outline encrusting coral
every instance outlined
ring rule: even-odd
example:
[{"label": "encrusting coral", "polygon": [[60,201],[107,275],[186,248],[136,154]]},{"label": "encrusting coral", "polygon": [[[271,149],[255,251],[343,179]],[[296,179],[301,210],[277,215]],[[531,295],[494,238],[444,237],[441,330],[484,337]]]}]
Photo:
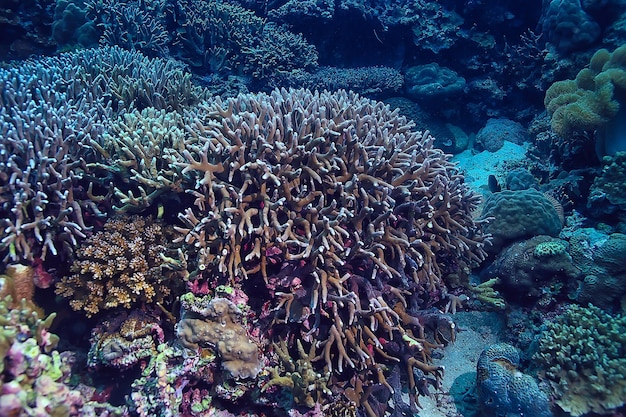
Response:
[{"label": "encrusting coral", "polygon": [[129,308],[145,303],[163,303],[178,284],[174,278],[178,273],[172,267],[173,258],[168,257],[168,228],[157,221],[139,216],[119,216],[109,219],[104,225],[104,230],[94,234],[84,241],[71,268],[72,274],[64,277],[57,283],[56,293],[70,299],[70,306],[75,310],[83,310],[89,317],[104,309],[113,309],[117,307]]},{"label": "encrusting coral", "polygon": [[218,352],[222,367],[230,373],[234,378],[255,378],[261,369],[258,346],[249,339],[246,328],[241,324],[242,312],[233,302],[225,298],[196,297],[191,292],[180,297],[183,311],[180,319],[176,326],[176,332],[181,343],[184,347],[194,350],[210,347]]}]

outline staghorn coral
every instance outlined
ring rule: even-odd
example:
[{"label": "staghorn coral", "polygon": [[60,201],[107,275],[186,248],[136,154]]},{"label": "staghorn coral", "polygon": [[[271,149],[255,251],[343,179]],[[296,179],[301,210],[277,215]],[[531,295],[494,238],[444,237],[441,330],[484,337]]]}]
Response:
[{"label": "staghorn coral", "polygon": [[587,307],[572,305],[545,326],[539,339],[537,352],[533,359],[540,368],[540,375],[549,382],[557,404],[564,410],[574,416],[578,416],[589,413],[595,413],[601,415],[612,415],[615,410],[623,406],[626,398],[626,381],[623,377],[626,373],[626,317],[619,315],[612,316],[591,304]]},{"label": "staghorn coral", "polygon": [[[312,93],[306,90],[276,90],[272,94],[244,95],[223,102],[218,98],[189,113],[190,134],[184,162],[177,163],[187,181],[194,181],[195,204],[178,217],[186,225],[176,228],[188,254],[189,281],[193,288],[213,288],[222,284],[257,293],[249,315],[278,339],[300,340],[306,352],[313,346],[316,372],[333,374],[336,383],[358,388],[358,405],[363,411],[383,406],[376,393],[382,397],[385,389],[385,363],[398,363],[409,380],[413,408],[417,407],[418,392],[428,392],[427,385],[437,386],[443,369],[428,364],[431,351],[454,338],[454,324],[440,313],[424,310],[443,296],[442,266],[454,271],[461,259],[466,264],[479,263],[484,257],[485,238],[471,214],[480,199],[463,184],[463,177],[442,152],[433,148],[429,133],[413,132],[411,124],[384,105],[349,93]],[[367,371],[352,379],[352,370]]]},{"label": "staghorn coral", "polygon": [[[111,47],[62,54],[56,57],[8,65],[0,70],[0,83],[3,88],[0,103],[0,213],[3,219],[0,231],[0,256],[11,261],[45,259],[47,254],[70,254],[91,228],[88,218],[101,217],[102,213],[97,205],[102,200],[86,194],[87,182],[86,163],[104,161],[95,151],[104,146],[101,136],[109,120],[116,120],[115,111],[130,111],[134,108],[179,109],[196,102],[206,93],[200,88],[191,86],[190,74],[182,72],[182,64],[160,59],[151,60],[138,52],[128,52],[116,47]],[[108,189],[109,183],[101,184]]]},{"label": "staghorn coral", "polygon": [[3,92],[0,96],[0,128],[2,132],[0,143],[0,214],[3,219],[0,234],[0,252],[5,260],[32,260],[37,257],[44,259],[48,253],[56,255],[61,251],[69,252],[90,228],[83,219],[83,211],[98,212],[86,199],[80,197],[76,188],[83,172],[82,168],[85,151],[84,145],[97,136],[101,129],[102,119],[110,112],[92,96],[83,95],[83,87],[79,81],[69,82],[79,78],[80,68],[62,66],[64,58],[30,61],[0,69],[0,82]]},{"label": "staghorn coral", "polygon": [[268,23],[263,26],[258,44],[242,50],[246,62],[245,70],[257,79],[270,80],[280,77],[272,83],[277,85],[283,78],[292,74],[316,69],[318,56],[314,46],[308,43],[301,34],[295,34],[289,31],[287,26]]},{"label": "staghorn coral", "polygon": [[56,285],[56,293],[69,299],[70,306],[75,310],[83,310],[89,317],[102,310],[123,307],[127,309],[145,303],[163,303],[176,288],[176,281],[171,278],[178,273],[169,269],[174,259],[167,257],[168,229],[160,223],[149,218],[119,216],[109,219],[104,225],[104,230],[96,233],[84,241],[71,268],[72,275],[63,277]]},{"label": "staghorn coral", "polygon": [[293,72],[289,74],[284,81],[286,85],[313,90],[326,90],[333,91],[342,89],[354,91],[360,95],[366,96],[372,98],[378,98],[390,96],[397,94],[402,91],[404,84],[404,76],[397,70],[392,68],[379,66],[353,68],[321,67],[312,73],[304,72]]},{"label": "staghorn coral", "polygon": [[113,207],[118,212],[138,212],[151,206],[164,192],[169,191],[171,195],[182,192],[182,176],[173,163],[180,159],[185,146],[184,128],[181,115],[175,112],[160,111],[151,107],[140,111],[126,113],[111,124],[102,137],[101,145],[96,147],[100,153],[101,161],[87,165],[89,172],[97,178],[106,178],[111,184],[113,200],[120,205]]},{"label": "staghorn coral", "polygon": [[262,388],[263,392],[274,386],[279,386],[289,389],[293,397],[294,402],[298,405],[303,404],[310,408],[312,408],[322,400],[323,396],[331,394],[328,385],[329,374],[323,375],[316,372],[311,362],[315,356],[313,344],[308,352],[305,351],[300,340],[297,341],[297,346],[299,358],[295,361],[291,358],[287,344],[285,340],[280,340],[280,343],[273,343],[273,350],[279,357],[281,362],[281,366],[274,367],[271,371],[272,377]]}]

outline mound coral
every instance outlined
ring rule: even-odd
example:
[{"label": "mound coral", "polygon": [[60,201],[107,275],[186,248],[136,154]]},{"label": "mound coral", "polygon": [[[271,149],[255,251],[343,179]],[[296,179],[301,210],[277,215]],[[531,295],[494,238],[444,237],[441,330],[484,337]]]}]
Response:
[{"label": "mound coral", "polygon": [[167,268],[171,265],[172,258],[167,257],[168,229],[158,222],[147,218],[118,216],[107,221],[104,225],[104,230],[96,233],[88,238],[81,246],[76,259],[71,267],[72,275],[64,277],[57,283],[56,293],[70,299],[70,306],[75,310],[83,310],[89,317],[104,309],[112,309],[118,307],[130,308],[145,303],[162,303],[176,286],[176,280],[168,280],[177,273]]},{"label": "mound coral", "polygon": [[626,398],[626,381],[623,377],[626,373],[626,317],[619,315],[613,316],[592,305],[585,307],[572,305],[565,312],[546,324],[538,343],[538,350],[533,359],[543,369],[542,376],[550,382],[557,404],[564,410],[575,416],[591,413],[603,415],[612,415],[613,411],[623,406]]},{"label": "mound coral", "polygon": [[553,200],[543,193],[533,189],[512,191],[508,190],[492,194],[486,199],[481,216],[483,219],[492,218],[485,230],[493,235],[493,245],[490,250],[494,253],[499,251],[506,245],[523,238],[528,238],[539,235],[557,236],[562,228],[562,222]]}]

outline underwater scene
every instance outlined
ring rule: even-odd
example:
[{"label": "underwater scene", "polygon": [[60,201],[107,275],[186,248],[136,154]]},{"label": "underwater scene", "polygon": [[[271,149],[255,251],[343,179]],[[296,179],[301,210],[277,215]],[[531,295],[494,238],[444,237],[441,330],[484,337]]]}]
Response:
[{"label": "underwater scene", "polygon": [[0,417],[571,417],[626,417],[626,0],[0,0]]}]

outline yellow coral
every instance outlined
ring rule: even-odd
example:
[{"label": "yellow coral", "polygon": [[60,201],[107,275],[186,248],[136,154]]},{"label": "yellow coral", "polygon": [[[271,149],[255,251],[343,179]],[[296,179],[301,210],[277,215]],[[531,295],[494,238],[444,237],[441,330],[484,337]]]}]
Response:
[{"label": "yellow coral", "polygon": [[70,306],[75,310],[82,310],[90,317],[103,309],[110,309],[118,307],[130,308],[138,303],[162,303],[171,293],[170,287],[166,280],[175,273],[170,269],[163,270],[162,266],[164,262],[160,254],[167,253],[168,229],[148,218],[120,216],[108,221],[104,226],[104,230],[95,234],[86,240],[77,254],[77,258],[71,267],[72,275],[65,277],[57,284],[56,293],[70,299]]}]

